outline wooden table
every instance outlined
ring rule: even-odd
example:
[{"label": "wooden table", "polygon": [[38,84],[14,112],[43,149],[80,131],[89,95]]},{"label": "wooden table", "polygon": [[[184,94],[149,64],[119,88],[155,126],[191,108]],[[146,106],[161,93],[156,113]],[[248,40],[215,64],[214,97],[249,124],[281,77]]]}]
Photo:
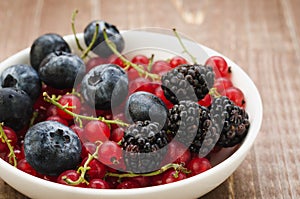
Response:
[{"label": "wooden table", "polygon": [[[121,29],[129,29],[149,27],[158,27],[170,29],[176,27],[178,31],[195,40],[224,54],[229,57],[246,71],[256,84],[262,96],[264,108],[264,114],[262,127],[254,146],[243,163],[231,177],[214,190],[202,198],[210,198],[300,198],[300,136],[299,132],[300,126],[300,96],[299,92],[300,86],[300,0],[150,0],[130,0],[126,1],[110,0],[74,0],[70,1],[52,0],[0,0],[0,61],[24,48],[30,46],[35,38],[44,33],[55,32],[62,35],[71,34],[71,14],[74,9],[79,9],[76,25],[78,30],[82,31],[88,22],[94,19],[103,19],[117,26]],[[0,198],[27,198],[0,180]]]}]

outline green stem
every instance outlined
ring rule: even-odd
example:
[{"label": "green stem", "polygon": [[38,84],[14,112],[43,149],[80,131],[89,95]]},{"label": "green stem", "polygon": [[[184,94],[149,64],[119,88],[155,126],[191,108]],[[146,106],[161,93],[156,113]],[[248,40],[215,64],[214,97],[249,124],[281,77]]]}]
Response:
[{"label": "green stem", "polygon": [[154,54],[152,54],[149,60],[149,62],[147,68],[148,71],[151,71],[153,65],[154,59]]},{"label": "green stem", "polygon": [[87,47],[81,56],[82,59],[85,59],[90,51],[91,51],[96,41],[98,35],[99,29],[99,25],[100,24],[96,23],[95,32],[93,34],[92,40],[88,47]]},{"label": "green stem", "polygon": [[106,29],[103,29],[103,35],[106,42],[108,46],[114,54],[118,56],[123,62],[127,67],[124,68],[127,69],[130,67],[134,68],[140,75],[144,75],[146,79],[148,77],[149,77],[153,80],[160,80],[160,76],[156,74],[150,73],[144,70],[144,67],[140,65],[133,63],[128,60],[117,50],[115,45],[108,37],[106,31]]},{"label": "green stem", "polygon": [[222,96],[217,90],[216,88],[212,88],[209,90],[209,94],[215,98],[218,98]]},{"label": "green stem", "polygon": [[91,168],[88,166],[91,161],[97,157],[98,151],[101,144],[97,146],[96,151],[92,154],[88,154],[88,158],[85,162],[84,165],[78,168],[77,172],[80,173],[80,177],[75,181],[74,181],[70,179],[66,177],[68,176],[63,176],[62,178],[67,184],[72,185],[77,185],[83,183],[89,184],[88,183],[88,182],[85,178],[86,172]]},{"label": "green stem", "polygon": [[193,63],[196,64],[197,62],[195,57],[188,51],[183,42],[181,38],[177,32],[175,28],[173,28],[173,31],[179,42],[183,49],[183,52],[188,54],[190,57]]},{"label": "green stem", "polygon": [[60,104],[57,100],[58,98],[54,95],[53,94],[51,98],[46,92],[43,93],[44,99],[44,100],[54,105],[68,114],[74,117],[75,119],[76,122],[77,120],[80,124],[80,127],[82,127],[82,119],[87,120],[98,120],[103,122],[107,124],[116,124],[122,126],[128,126],[130,125],[120,120],[108,120],[103,117],[100,116],[98,117],[87,116],[74,113],[72,111],[68,110],[69,106],[64,106]]},{"label": "green stem", "polygon": [[8,139],[3,129],[3,123],[0,123],[0,138],[2,142],[6,144],[10,152],[8,155],[10,161],[12,158],[13,162],[13,166],[16,167],[17,167],[17,161],[16,156],[14,152],[13,146],[9,143],[12,141]]},{"label": "green stem", "polygon": [[163,173],[169,169],[173,168],[175,170],[179,172],[180,171],[184,172],[185,173],[189,173],[191,172],[180,164],[171,163],[162,167],[158,170],[148,173],[134,174],[136,173],[120,173],[122,174],[117,173],[107,172],[106,175],[107,176],[122,178],[129,177],[135,177],[142,176],[146,177],[158,175]]},{"label": "green stem", "polygon": [[77,36],[77,32],[75,26],[75,19],[78,13],[78,10],[75,10],[74,12],[73,10],[72,17],[71,27],[72,25],[72,31],[74,35],[77,46],[79,50],[83,52],[84,50],[82,46],[80,44],[79,40]]}]

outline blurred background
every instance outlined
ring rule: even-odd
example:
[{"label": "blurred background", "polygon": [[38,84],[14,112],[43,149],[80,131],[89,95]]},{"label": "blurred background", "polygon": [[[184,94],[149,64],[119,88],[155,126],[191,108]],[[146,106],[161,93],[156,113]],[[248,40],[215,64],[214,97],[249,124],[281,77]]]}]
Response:
[{"label": "blurred background", "polygon": [[[76,27],[78,32],[82,32],[89,22],[96,19],[101,19],[113,24],[122,30],[150,27],[157,27],[167,29],[175,28],[184,35],[227,56],[243,68],[253,80],[261,93],[264,107],[264,119],[261,131],[251,151],[244,162],[230,178],[203,198],[300,198],[300,160],[299,133],[300,125],[299,121],[300,109],[298,105],[300,98],[299,90],[300,84],[300,70],[299,66],[300,56],[300,0],[150,0],[37,0],[0,0],[0,61],[31,45],[35,38],[42,34],[52,32],[62,35],[71,34],[71,16],[75,8],[79,10],[76,20]],[[0,180],[0,198],[26,198]]]}]

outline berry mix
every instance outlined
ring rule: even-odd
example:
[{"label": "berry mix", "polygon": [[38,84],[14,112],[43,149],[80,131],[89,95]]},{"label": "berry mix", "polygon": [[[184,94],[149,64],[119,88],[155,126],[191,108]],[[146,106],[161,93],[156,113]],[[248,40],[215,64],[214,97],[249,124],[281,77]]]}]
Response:
[{"label": "berry mix", "polygon": [[3,71],[0,76],[0,157],[17,168],[36,177],[70,186],[104,189],[126,189],[160,185],[182,180],[201,173],[211,168],[210,155],[225,147],[233,147],[240,144],[247,134],[250,125],[247,113],[244,109],[246,105],[243,92],[231,82],[231,70],[224,58],[217,56],[209,57],[204,64],[192,63],[179,56],[173,56],[166,60],[155,60],[155,53],[149,57],[140,53],[129,59],[121,53],[126,44],[117,27],[104,21],[93,21],[84,29],[85,50],[77,40],[78,49],[82,52],[81,56],[72,53],[68,43],[60,35],[51,33],[42,35],[33,42],[30,53],[30,65],[20,64],[10,66]]}]

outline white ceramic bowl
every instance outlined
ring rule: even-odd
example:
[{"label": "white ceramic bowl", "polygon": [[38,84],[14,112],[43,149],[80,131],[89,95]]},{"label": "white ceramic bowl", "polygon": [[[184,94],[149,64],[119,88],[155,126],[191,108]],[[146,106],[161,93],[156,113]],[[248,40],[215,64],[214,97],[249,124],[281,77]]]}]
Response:
[{"label": "white ceramic bowl", "polygon": [[[189,198],[197,198],[207,193],[215,188],[228,178],[236,169],[244,159],[247,153],[253,144],[261,126],[262,118],[262,105],[260,95],[257,89],[252,81],[244,71],[240,67],[224,56],[204,46],[188,40],[183,40],[190,53],[197,57],[198,63],[204,63],[207,57],[213,55],[219,55],[223,56],[231,67],[233,72],[232,79],[233,83],[239,87],[244,93],[247,101],[247,105],[246,109],[250,117],[251,125],[247,136],[239,148],[231,148],[221,151],[211,159],[216,164],[213,168],[201,174],[181,181],[163,185],[143,188],[123,190],[117,190],[113,189],[107,190],[102,190],[71,187],[51,182],[32,176],[17,169],[0,159],[0,177],[11,186],[20,192],[31,198],[42,199],[62,198],[79,199],[93,199],[97,198],[114,199],[121,199],[152,198],[160,199],[168,198],[177,199]],[[126,46],[124,52],[128,55],[136,53],[149,55],[154,51],[156,59],[170,58],[175,54],[180,55],[188,59],[187,55],[182,53],[182,48],[179,44],[177,38],[171,35],[145,31],[122,31]],[[13,64],[22,63],[29,63],[29,55],[30,49],[27,48],[3,61],[0,65],[0,72],[5,68]],[[77,48],[74,39],[74,35],[64,37],[75,52]],[[83,35],[79,34],[78,36],[82,42]]]}]

